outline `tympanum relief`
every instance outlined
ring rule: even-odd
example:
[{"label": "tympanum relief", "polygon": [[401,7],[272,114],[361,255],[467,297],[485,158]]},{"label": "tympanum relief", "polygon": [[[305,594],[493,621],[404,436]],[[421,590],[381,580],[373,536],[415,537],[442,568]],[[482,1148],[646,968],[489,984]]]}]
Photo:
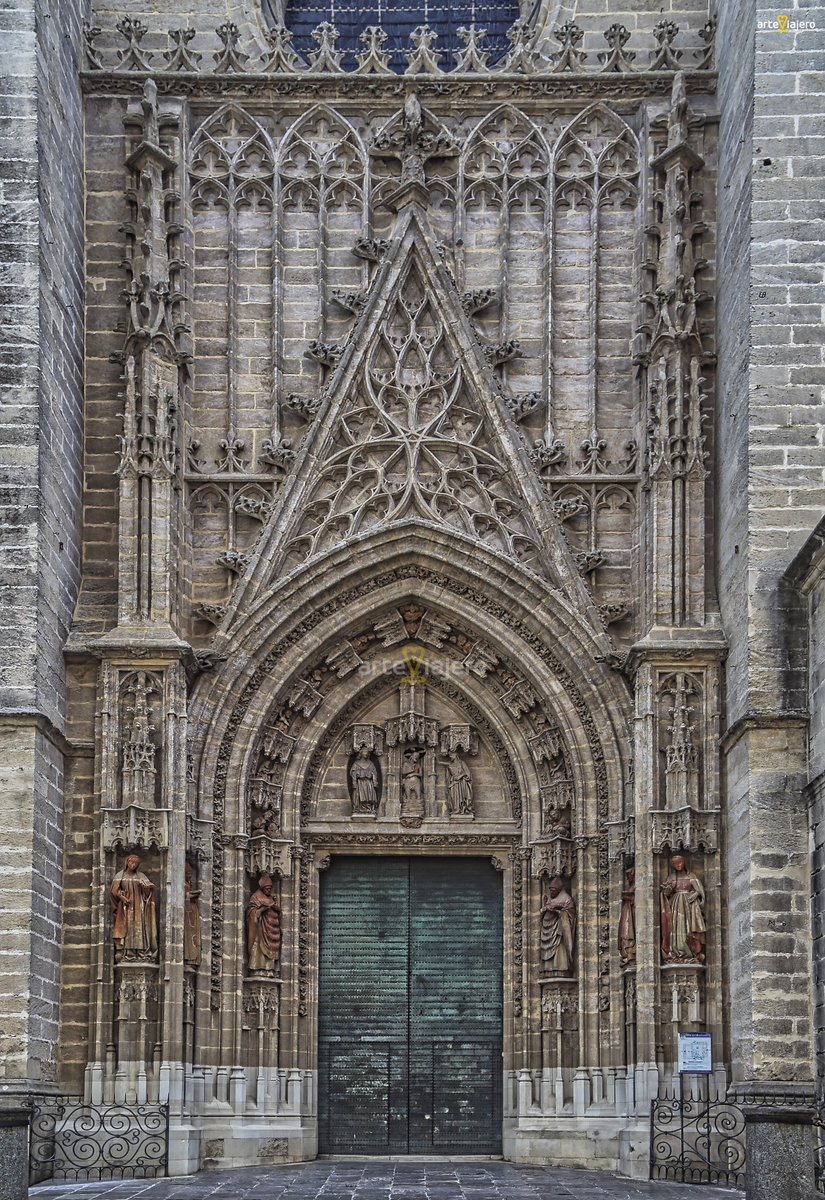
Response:
[{"label": "tympanum relief", "polygon": [[476,728],[433,687],[428,687],[423,671],[420,677],[402,678],[394,690],[347,730],[327,766],[314,815],[320,820],[342,820],[392,822],[406,828],[416,828],[427,821],[459,823],[505,815],[503,784],[493,752],[484,745]]}]

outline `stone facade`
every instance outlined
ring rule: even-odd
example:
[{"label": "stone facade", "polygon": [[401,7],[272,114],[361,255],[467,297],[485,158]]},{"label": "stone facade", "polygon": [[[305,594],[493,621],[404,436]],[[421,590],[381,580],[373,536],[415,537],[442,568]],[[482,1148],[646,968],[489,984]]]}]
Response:
[{"label": "stone facade", "polygon": [[[50,26],[66,37],[20,33],[32,162],[16,159],[21,215],[8,243],[23,328],[8,371],[20,424],[9,439],[10,572],[4,729],[14,811],[6,814],[8,945],[23,955],[32,1000],[10,1001],[9,1101],[30,1086],[83,1094],[88,1105],[169,1103],[171,1173],[317,1153],[318,903],[321,874],[335,854],[487,855],[504,875],[504,1154],[511,1159],[648,1172],[650,1100],[675,1077],[679,1031],[713,1034],[712,1094],[736,1096],[751,1116],[753,1161],[774,1163],[811,1189],[817,1008],[812,997],[823,851],[821,537],[802,548],[825,502],[816,181],[819,35],[757,27],[774,18],[744,0],[711,14],[700,5],[543,4],[489,47],[472,28],[457,36],[449,64],[426,28],[402,48],[375,31],[348,47],[323,25],[299,58],[278,5],[202,3],[172,19],[97,3],[81,37],[70,12]],[[555,876],[562,876],[578,911],[575,947],[557,970],[541,934]],[[86,281],[81,440],[81,278]],[[764,1170],[748,1181],[752,1196],[767,1195]]]}]

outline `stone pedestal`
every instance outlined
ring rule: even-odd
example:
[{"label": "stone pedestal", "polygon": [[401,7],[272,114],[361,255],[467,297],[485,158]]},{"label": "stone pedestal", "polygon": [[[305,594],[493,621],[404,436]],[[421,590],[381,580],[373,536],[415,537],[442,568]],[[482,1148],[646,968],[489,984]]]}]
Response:
[{"label": "stone pedestal", "polygon": [[17,1107],[4,1107],[0,1104],[0,1162],[2,1166],[0,1173],[0,1200],[25,1200],[28,1190],[28,1132],[30,1113],[27,1108]]},{"label": "stone pedestal", "polygon": [[813,1123],[815,1112],[815,1098],[812,1084],[778,1082],[766,1084],[740,1084],[734,1093],[745,1114],[747,1138],[746,1200],[809,1200],[815,1193],[815,1170],[817,1131]]}]

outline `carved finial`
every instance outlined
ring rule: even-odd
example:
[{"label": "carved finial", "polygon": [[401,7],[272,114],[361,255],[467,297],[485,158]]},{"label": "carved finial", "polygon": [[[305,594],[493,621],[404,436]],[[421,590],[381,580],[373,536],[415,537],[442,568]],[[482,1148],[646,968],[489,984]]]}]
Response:
[{"label": "carved finial", "polygon": [[141,104],[143,115],[143,136],[145,141],[150,144],[156,146],[159,138],[158,107],[158,94],[157,85],[154,80],[150,79],[145,82]]},{"label": "carved finial", "polygon": [[151,69],[151,54],[140,49],[140,44],[147,31],[147,27],[137,18],[124,17],[116,24],[116,29],[127,42],[127,49],[118,51],[119,70],[135,70],[142,71]]},{"label": "carved finial", "polygon": [[538,63],[538,54],[534,47],[535,29],[530,21],[520,18],[507,30],[507,37],[510,44],[510,49],[501,69],[507,72],[531,73],[536,70]]},{"label": "carved finial", "polygon": [[715,35],[717,23],[715,18],[711,17],[699,31],[699,37],[705,44],[705,49],[698,51],[696,68],[700,70],[711,70],[713,66]]},{"label": "carved finial", "polygon": [[583,39],[583,31],[575,22],[569,21],[553,30],[553,36],[560,44],[560,51],[553,57],[552,71],[556,73],[567,71],[580,71],[584,69],[584,65],[587,55],[578,49]]},{"label": "carved finial", "polygon": [[283,72],[292,73],[302,69],[304,65],[293,48],[293,32],[283,25],[278,25],[268,31],[266,36],[270,48],[269,53],[262,64],[262,70],[267,73]]},{"label": "carved finial", "polygon": [[189,49],[189,43],[197,36],[194,28],[168,30],[168,35],[173,47],[163,54],[167,62],[167,69],[173,71],[196,71],[203,55]]},{"label": "carved finial", "polygon": [[89,67],[94,70],[104,70],[103,64],[94,45],[95,40],[99,37],[102,31],[101,26],[91,25],[88,21],[84,20],[82,26],[85,53],[87,62]]},{"label": "carved finial", "polygon": [[244,472],[248,461],[243,458],[243,452],[245,448],[245,441],[237,437],[234,431],[230,430],[226,438],[219,441],[219,448],[224,452],[224,456],[217,461],[218,471],[223,472]]},{"label": "carved finial", "polygon": [[413,49],[405,54],[408,64],[405,74],[411,75],[418,74],[427,74],[436,75],[442,73],[440,65],[443,55],[432,49],[437,39],[437,33],[425,24],[418,27],[411,32],[410,37]]},{"label": "carved finial", "polygon": [[683,71],[679,71],[674,77],[668,125],[668,148],[670,149],[688,143],[688,126],[689,110],[687,96],[685,75]]},{"label": "carved finial", "polygon": [[359,36],[359,40],[365,49],[357,54],[358,67],[355,74],[392,74],[389,64],[391,55],[384,48],[389,37],[380,26],[368,26]]},{"label": "carved finial", "polygon": [[487,30],[479,29],[474,24],[468,27],[462,26],[457,29],[457,36],[465,48],[456,53],[456,60],[455,71],[465,73],[487,72],[487,65],[491,52],[483,48],[482,43],[487,39]]},{"label": "carved finial", "polygon": [[604,33],[604,37],[608,44],[610,50],[599,53],[598,58],[603,65],[602,72],[610,72],[633,71],[632,63],[636,56],[634,52],[623,49],[630,38],[630,33],[626,27],[619,23],[613,23]]},{"label": "carved finial", "polygon": [[678,65],[682,55],[682,51],[673,49],[673,43],[680,28],[671,20],[662,20],[654,26],[653,33],[657,43],[657,48],[652,57],[649,70],[678,70]]},{"label": "carved finial", "polygon": [[340,36],[338,29],[330,22],[324,21],[313,30],[311,35],[318,48],[309,54],[310,69],[315,72],[322,73],[341,73],[343,52],[336,47]]},{"label": "carved finial", "polygon": [[228,73],[243,72],[249,57],[238,49],[240,34],[238,26],[232,22],[225,22],[215,30],[222,44],[222,50],[215,54],[215,73]]}]

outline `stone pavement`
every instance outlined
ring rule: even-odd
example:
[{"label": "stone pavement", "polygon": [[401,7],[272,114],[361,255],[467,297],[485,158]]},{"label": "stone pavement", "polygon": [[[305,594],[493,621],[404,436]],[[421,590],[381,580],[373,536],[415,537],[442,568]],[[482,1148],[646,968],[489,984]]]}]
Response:
[{"label": "stone pavement", "polygon": [[216,1196],[224,1200],[644,1200],[740,1200],[742,1192],[700,1186],[632,1181],[601,1172],[514,1165],[502,1162],[402,1162],[373,1160],[369,1162],[345,1161],[323,1161],[285,1166],[223,1171],[207,1171],[185,1178],[122,1182],[42,1184],[30,1190],[29,1200],[207,1200]]}]

